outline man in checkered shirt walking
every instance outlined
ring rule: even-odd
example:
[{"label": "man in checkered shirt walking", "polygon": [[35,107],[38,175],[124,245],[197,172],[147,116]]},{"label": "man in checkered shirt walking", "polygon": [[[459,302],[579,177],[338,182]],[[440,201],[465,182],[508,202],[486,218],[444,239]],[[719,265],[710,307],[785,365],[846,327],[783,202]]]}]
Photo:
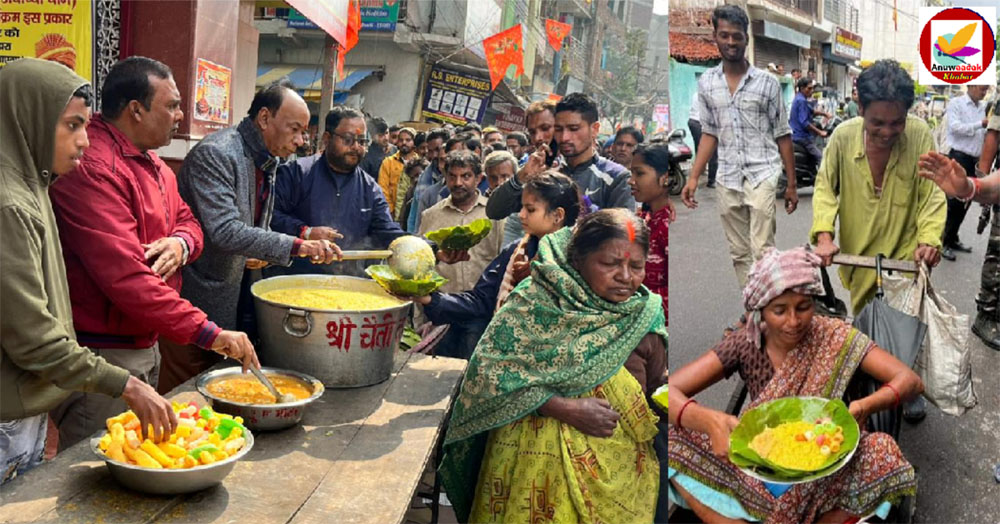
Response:
[{"label": "man in checkered shirt walking", "polygon": [[682,200],[689,208],[696,208],[698,203],[694,198],[699,179],[713,154],[718,148],[717,198],[719,210],[734,266],[741,288],[746,285],[747,271],[767,247],[773,246],[776,226],[775,193],[782,166],[789,181],[785,193],[785,211],[790,214],[797,208],[797,200],[791,132],[779,83],[772,75],[749,64],[745,56],[748,39],[748,17],[741,7],[725,5],[716,8],[712,14],[713,35],[723,60],[721,64],[705,72],[698,82],[698,101],[702,127],[702,135],[691,175],[682,193]]}]

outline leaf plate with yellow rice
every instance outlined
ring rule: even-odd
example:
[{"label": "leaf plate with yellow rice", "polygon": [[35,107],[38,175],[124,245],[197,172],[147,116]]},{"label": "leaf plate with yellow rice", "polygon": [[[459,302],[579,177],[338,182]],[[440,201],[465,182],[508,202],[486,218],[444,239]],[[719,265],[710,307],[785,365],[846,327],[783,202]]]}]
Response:
[{"label": "leaf plate with yellow rice", "polygon": [[771,483],[792,484],[812,481],[832,474],[848,463],[853,456],[860,439],[860,429],[844,403],[839,399],[832,400],[819,397],[787,397],[765,403],[743,414],[739,423],[730,436],[729,459],[746,474]]},{"label": "leaf plate with yellow rice", "polygon": [[405,278],[399,274],[388,265],[373,265],[366,268],[365,272],[387,292],[402,297],[425,296],[438,289],[449,281],[433,270],[428,273],[412,279]]}]

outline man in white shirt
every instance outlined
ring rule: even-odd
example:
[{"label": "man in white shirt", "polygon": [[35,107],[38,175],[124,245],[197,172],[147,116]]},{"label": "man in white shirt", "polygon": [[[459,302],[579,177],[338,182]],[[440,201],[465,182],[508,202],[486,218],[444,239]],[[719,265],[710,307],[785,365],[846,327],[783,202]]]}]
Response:
[{"label": "man in white shirt", "polygon": [[[990,86],[984,85],[969,85],[967,89],[967,93],[951,100],[947,107],[946,145],[950,148],[949,157],[961,164],[969,176],[973,176],[981,153],[988,121],[985,112],[985,103],[982,102]],[[956,258],[955,252],[972,252],[971,248],[960,242],[958,232],[968,210],[969,203],[949,197],[946,223],[942,240],[943,246],[942,257],[953,262]]]},{"label": "man in white shirt", "polygon": [[788,118],[777,79],[750,64],[745,56],[748,43],[749,18],[743,9],[733,4],[715,7],[712,17],[713,34],[723,62],[704,72],[698,82],[698,109],[703,129],[701,144],[688,180],[682,192],[682,201],[690,208],[697,207],[696,193],[699,179],[714,152],[719,152],[719,169],[717,176],[716,200],[740,289],[746,285],[749,269],[768,247],[773,247],[776,227],[775,195],[779,176],[783,167],[788,181],[783,205],[790,215],[797,207],[793,148]]}]

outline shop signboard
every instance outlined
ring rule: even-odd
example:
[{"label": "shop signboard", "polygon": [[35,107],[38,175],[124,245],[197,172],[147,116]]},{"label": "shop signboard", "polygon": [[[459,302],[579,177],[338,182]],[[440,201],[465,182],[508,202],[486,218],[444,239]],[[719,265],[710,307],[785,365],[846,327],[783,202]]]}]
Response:
[{"label": "shop signboard", "polygon": [[396,24],[399,14],[399,0],[360,0],[360,9],[362,25],[361,31],[386,32],[394,32],[396,28]]},{"label": "shop signboard", "polygon": [[522,132],[526,131],[526,115],[523,109],[514,104],[505,102],[503,103],[493,103],[492,107],[497,113],[495,122],[495,126],[499,129],[505,132],[511,132],[518,131]]},{"label": "shop signboard", "polygon": [[832,54],[844,58],[851,60],[861,60],[862,37],[854,33],[838,27],[835,32],[832,48]]},{"label": "shop signboard", "polygon": [[302,29],[314,29],[319,30],[319,27],[299,12],[290,8],[287,20],[287,25],[289,28]]},{"label": "shop signboard", "polygon": [[310,21],[332,37],[339,43],[346,42],[347,23],[349,0],[286,0],[288,4]]},{"label": "shop signboard", "polygon": [[489,78],[479,76],[435,66],[431,71],[425,90],[422,113],[422,118],[457,125],[463,125],[469,122],[481,122],[489,105],[492,92]]},{"label": "shop signboard", "polygon": [[3,0],[0,4],[0,67],[19,58],[28,57],[47,59],[64,64],[86,79],[93,80],[93,32],[92,13],[93,3],[89,0]]},{"label": "shop signboard", "polygon": [[[394,32],[399,14],[399,0],[361,0],[360,5],[361,23],[362,21],[361,31],[384,32]],[[305,29],[320,29],[317,25],[296,10],[291,9],[287,19],[288,28]]]}]

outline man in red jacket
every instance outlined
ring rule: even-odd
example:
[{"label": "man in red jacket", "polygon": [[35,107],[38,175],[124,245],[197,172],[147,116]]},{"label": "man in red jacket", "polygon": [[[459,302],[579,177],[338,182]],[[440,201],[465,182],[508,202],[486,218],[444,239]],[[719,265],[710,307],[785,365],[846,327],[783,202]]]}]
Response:
[{"label": "man in red jacket", "polygon": [[[152,150],[169,144],[182,119],[181,98],[168,66],[145,57],[131,57],[112,66],[102,89],[102,113],[94,116],[86,132],[91,145],[77,168],[51,185],[50,195],[57,219],[70,290],[74,324],[78,339],[110,362],[118,365],[155,387],[159,369],[158,336],[163,335],[178,342],[196,345],[242,361],[244,366],[260,366],[253,347],[244,333],[220,329],[207,315],[180,296],[182,266],[198,257],[204,245],[201,227],[179,195],[175,175]],[[74,393],[51,413],[60,433],[60,451],[104,427],[105,419],[127,409],[123,401],[99,395]]]}]

